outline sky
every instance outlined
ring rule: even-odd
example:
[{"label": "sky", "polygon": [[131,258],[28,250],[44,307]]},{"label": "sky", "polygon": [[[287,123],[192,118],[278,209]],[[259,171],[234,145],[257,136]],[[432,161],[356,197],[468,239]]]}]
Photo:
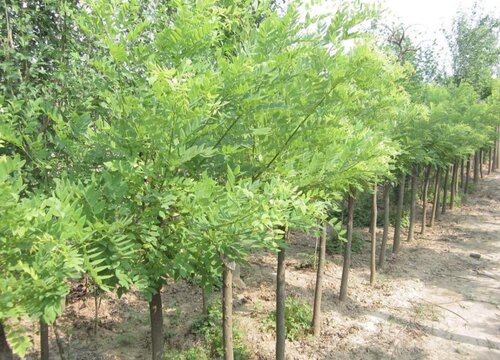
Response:
[{"label": "sky", "polygon": [[[451,19],[459,9],[470,9],[476,1],[476,0],[381,0],[380,2],[391,12],[406,23],[417,25],[430,32],[435,32],[440,30],[444,25],[448,27],[451,23]],[[500,18],[500,1],[496,0],[477,0],[477,3],[487,12]]]},{"label": "sky", "polygon": [[421,33],[425,40],[429,42],[435,39],[445,58],[449,57],[446,40],[443,33],[442,28],[450,29],[453,18],[459,10],[470,10],[476,1],[483,12],[500,18],[500,0],[380,0],[380,3],[388,10],[387,15],[394,19],[398,19],[405,24],[410,25],[413,31]]}]

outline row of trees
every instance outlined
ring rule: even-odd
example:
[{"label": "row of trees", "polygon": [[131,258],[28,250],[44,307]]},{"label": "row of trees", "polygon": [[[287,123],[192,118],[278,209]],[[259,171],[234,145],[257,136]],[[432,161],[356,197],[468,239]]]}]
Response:
[{"label": "row of trees", "polygon": [[[379,266],[383,266],[389,226],[389,195],[393,186],[399,189],[396,214],[393,253],[399,251],[402,207],[408,177],[411,215],[408,240],[412,240],[416,222],[417,183],[424,177],[422,233],[426,227],[426,196],[434,172],[435,195],[444,189],[443,206],[450,188],[452,207],[461,167],[468,180],[471,155],[477,180],[486,153],[490,155],[491,168],[499,167],[498,139],[500,86],[495,80],[488,84],[491,95],[484,97],[469,83],[434,85],[415,80],[411,66],[379,46],[361,28],[377,15],[374,8],[355,2],[339,3],[335,14],[304,17],[300,2],[292,2],[282,13],[275,12],[273,4],[231,0],[155,2],[25,0],[2,3],[3,52],[1,56],[0,139],[0,358],[10,359],[12,350],[21,355],[31,346],[23,325],[26,318],[40,321],[43,360],[48,358],[48,328],[62,312],[64,300],[70,289],[68,280],[87,275],[98,290],[122,294],[133,289],[142,292],[150,306],[153,360],[163,358],[163,327],[161,290],[167,279],[190,279],[203,289],[204,299],[222,282],[225,359],[232,359],[232,273],[236,264],[243,264],[250,251],[271,250],[277,253],[276,325],[276,359],[285,359],[285,267],[287,235],[291,229],[320,233],[325,224],[341,225],[334,215],[347,203],[347,229],[340,300],[347,298],[355,197],[363,191],[373,191],[371,283],[375,282],[377,189],[383,187],[385,218]],[[313,326],[315,335],[320,335],[322,278],[326,236],[321,237]],[[436,217],[439,195],[435,196],[430,225]]]}]

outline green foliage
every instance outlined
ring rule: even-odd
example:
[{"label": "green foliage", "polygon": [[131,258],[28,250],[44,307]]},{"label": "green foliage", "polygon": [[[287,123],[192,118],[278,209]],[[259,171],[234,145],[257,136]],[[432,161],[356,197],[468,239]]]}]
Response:
[{"label": "green foliage", "polygon": [[[193,324],[192,331],[204,339],[210,351],[211,356],[218,358],[222,357],[224,353],[223,344],[222,319],[222,306],[220,301],[217,301],[210,305],[207,317],[201,318]],[[237,326],[233,324],[234,357],[236,359],[244,360],[249,358],[250,356],[249,350],[243,341],[243,337]]]},{"label": "green foliage", "polygon": [[[312,310],[310,305],[304,303],[294,297],[287,297],[285,304],[285,318],[286,336],[289,341],[294,341],[301,337],[305,336],[308,332],[310,328],[312,319]],[[268,321],[273,329],[275,326],[276,316],[274,311],[269,314]]]},{"label": "green foliage", "polygon": [[[332,255],[339,254],[343,254],[345,247],[346,240],[337,236],[339,235],[333,234],[332,238],[329,238],[326,245],[326,249],[327,253]],[[351,247],[351,251],[354,253],[361,253],[363,250],[365,241],[362,235],[357,232],[353,232],[352,242]]]},{"label": "green foliage", "polygon": [[453,76],[456,83],[466,82],[472,85],[479,95],[484,99],[491,94],[491,79],[493,75],[495,67],[499,65],[499,53],[498,34],[500,27],[500,20],[480,10],[477,3],[468,13],[462,10],[455,15],[452,28],[447,34],[448,43],[452,55],[453,65]]},{"label": "green foliage", "polygon": [[[377,15],[373,7],[357,2],[340,2],[334,13],[319,17],[298,1],[293,1],[277,13],[274,1],[214,0],[163,2],[91,0],[83,3],[51,0],[35,0],[24,3],[12,1],[0,3],[4,49],[0,55],[0,254],[0,322],[5,323],[11,345],[22,356],[29,345],[23,325],[26,320],[53,322],[61,311],[61,303],[69,290],[66,280],[87,274],[96,288],[121,294],[135,287],[148,298],[170,279],[188,278],[209,292],[219,283],[224,261],[245,262],[250,251],[277,250],[284,245],[284,230],[318,231],[318,221],[327,221],[329,208],[337,208],[348,193],[359,193],[416,165],[444,167],[492,143],[497,136],[500,92],[498,81],[492,83],[492,94],[485,102],[477,91],[490,80],[483,68],[492,59],[473,55],[477,63],[459,86],[409,85],[409,70],[384,53],[362,31]],[[220,313],[214,311],[200,331],[211,345],[212,354],[221,355]],[[468,44],[483,33],[487,42],[496,25],[487,18],[485,24],[462,23],[456,33]],[[292,333],[306,323],[307,313],[294,299],[289,301],[289,328]],[[356,214],[357,221],[368,224],[363,198]],[[340,224],[332,219],[338,239],[345,237]],[[341,251],[343,242],[339,241],[331,247]],[[355,236],[353,250],[359,246]]]},{"label": "green foliage", "polygon": [[209,360],[210,358],[206,351],[203,347],[198,346],[187,350],[182,351],[178,351],[172,350],[165,353],[164,359],[167,360]]}]

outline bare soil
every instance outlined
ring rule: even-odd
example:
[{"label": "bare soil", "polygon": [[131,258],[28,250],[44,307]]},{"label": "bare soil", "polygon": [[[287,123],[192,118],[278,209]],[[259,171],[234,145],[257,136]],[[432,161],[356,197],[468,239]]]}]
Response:
[{"label": "bare soil", "polygon": [[[287,358],[300,360],[333,359],[500,359],[500,174],[495,173],[480,181],[479,187],[461,207],[447,212],[424,237],[417,235],[413,243],[403,242],[400,254],[396,257],[391,256],[389,249],[386,267],[378,273],[375,286],[369,286],[369,243],[365,243],[362,253],[354,254],[349,289],[349,299],[344,304],[338,301],[342,261],[339,255],[328,257],[324,282],[322,334],[319,339],[308,336],[287,344]],[[94,299],[88,295],[68,306],[58,324],[59,332],[73,360],[109,359],[150,359],[149,322],[147,302],[137,294],[130,293],[120,299],[105,295],[100,306],[97,333],[93,333]],[[242,270],[242,277],[246,285],[245,289],[235,290],[235,311],[236,321],[252,354],[252,359],[274,359],[274,336],[267,319],[274,307],[275,273],[276,258],[275,254],[256,254]],[[166,285],[162,295],[164,303],[166,342],[169,348],[186,349],[200,342],[190,331],[191,324],[201,316],[201,292],[186,282]],[[297,297],[312,306],[315,281],[315,270],[308,267],[315,249],[315,238],[295,233],[291,240],[287,263],[287,295]],[[51,332],[52,358],[59,359],[53,330]],[[35,358],[38,345],[36,337],[35,345],[29,358]],[[366,230],[358,229],[367,238]],[[469,255],[480,254],[479,258]]]}]

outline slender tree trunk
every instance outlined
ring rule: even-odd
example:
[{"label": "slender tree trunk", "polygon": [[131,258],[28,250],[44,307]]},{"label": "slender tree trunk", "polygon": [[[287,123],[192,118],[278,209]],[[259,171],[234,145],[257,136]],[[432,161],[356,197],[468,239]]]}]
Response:
[{"label": "slender tree trunk", "polygon": [[13,354],[11,349],[8,343],[6,338],[6,334],[2,323],[0,321],[0,360],[13,360]]},{"label": "slender tree trunk", "polygon": [[470,160],[470,156],[467,160],[466,172],[465,177],[465,184],[464,193],[466,194],[468,193],[468,189],[470,174],[470,167],[471,165]]},{"label": "slender tree trunk", "polygon": [[347,241],[345,245],[344,252],[343,270],[342,273],[341,284],[339,297],[340,301],[345,301],[347,298],[348,280],[350,268],[351,260],[351,251],[353,232],[353,225],[354,203],[354,195],[350,194],[348,198],[348,211],[347,234]]},{"label": "slender tree trunk", "polygon": [[388,181],[384,186],[383,198],[384,206],[384,220],[383,233],[381,247],[379,257],[379,262],[378,264],[380,269],[383,269],[385,262],[385,254],[387,245],[389,226],[390,221],[389,217],[390,213],[390,194],[391,186]]},{"label": "slender tree trunk", "polygon": [[286,337],[285,314],[285,301],[286,297],[285,290],[285,249],[281,248],[278,253],[277,270],[276,299],[276,360],[285,360],[285,341]]},{"label": "slender tree trunk", "polygon": [[456,161],[453,165],[452,172],[452,180],[450,196],[450,201],[449,206],[450,210],[453,210],[454,206],[454,201],[456,193],[456,186],[458,174],[458,164]]},{"label": "slender tree trunk", "polygon": [[497,144],[495,144],[493,150],[493,156],[492,167],[492,171],[495,171],[497,168],[497,164],[496,166],[498,156],[497,147],[498,149]]},{"label": "slender tree trunk", "polygon": [[460,186],[462,189],[463,191],[464,187],[464,160],[463,157],[460,161]]},{"label": "slender tree trunk", "polygon": [[474,178],[473,178],[475,186],[478,183],[479,179],[479,162],[480,164],[479,157],[479,152],[477,151],[475,151],[474,156]]},{"label": "slender tree trunk", "polygon": [[433,227],[436,219],[439,213],[439,209],[438,211],[439,206],[440,186],[441,169],[437,167],[436,174],[434,190],[434,195],[433,204],[430,222],[430,227]]},{"label": "slender tree trunk", "polygon": [[411,193],[410,216],[410,221],[408,233],[407,241],[412,241],[414,237],[416,217],[416,203],[417,183],[418,171],[418,167],[415,165],[413,168],[411,178]]},{"label": "slender tree trunk", "polygon": [[489,175],[491,174],[492,160],[492,149],[493,148],[489,147],[488,154],[488,170],[487,174]]},{"label": "slender tree trunk", "polygon": [[321,312],[322,290],[322,283],[323,279],[324,265],[326,254],[326,248],[327,230],[326,223],[323,224],[322,234],[320,238],[318,263],[317,270],[317,275],[314,302],[313,317],[312,324],[314,336],[317,337],[320,335],[321,329]]},{"label": "slender tree trunk", "polygon": [[[441,196],[438,196],[436,204],[436,208],[435,219],[437,221],[440,219],[441,215]],[[440,178],[440,182],[439,184],[440,188],[438,188],[438,195],[441,195],[441,190],[444,190],[444,186],[443,184],[444,180],[443,175],[444,170],[443,169]]]},{"label": "slender tree trunk", "polygon": [[41,319],[39,323],[40,329],[40,355],[41,353],[40,359],[43,360],[49,360],[49,329],[48,325],[43,321]]},{"label": "slender tree trunk", "polygon": [[371,248],[370,269],[370,285],[374,285],[376,274],[376,252],[377,240],[376,236],[377,230],[377,184],[375,183],[373,187],[372,201],[371,222],[371,230],[370,228],[371,236]]},{"label": "slender tree trunk", "polygon": [[480,157],[479,166],[480,178],[483,179],[484,177],[483,171],[484,159],[484,152],[482,147],[479,151],[479,159]]},{"label": "slender tree trunk", "polygon": [[232,286],[233,288],[233,271],[235,267],[235,262],[231,262],[228,264],[224,264],[223,277],[223,336],[224,356],[224,360],[233,360],[234,358],[232,322],[233,324],[232,315],[233,293]]},{"label": "slender tree trunk", "polygon": [[500,167],[500,126],[498,126],[497,129],[497,135],[498,137],[496,143],[496,156],[495,169],[499,169]]},{"label": "slender tree trunk", "polygon": [[399,253],[400,241],[401,221],[402,217],[404,201],[405,188],[406,176],[407,175],[403,174],[400,180],[398,195],[398,199],[396,211],[396,215],[394,229],[393,248],[392,252],[395,254]]},{"label": "slender tree trunk", "polygon": [[164,354],[164,347],[163,324],[162,302],[161,295],[161,288],[158,288],[156,293],[152,297],[151,301],[149,303],[150,316],[151,328],[152,352],[152,360],[163,360]]},{"label": "slender tree trunk", "polygon": [[60,358],[60,360],[69,360],[65,348],[63,341],[60,336],[58,328],[57,321],[55,321],[52,326],[53,331],[56,339],[56,345],[57,345]]},{"label": "slender tree trunk", "polygon": [[448,180],[449,176],[449,167],[446,167],[445,172],[445,177],[443,187],[443,198],[442,209],[441,213],[444,214],[446,213],[447,201]]},{"label": "slender tree trunk", "polygon": [[427,201],[430,178],[431,170],[431,165],[428,165],[425,173],[423,190],[422,199],[422,223],[421,234],[425,236],[427,224]]}]

